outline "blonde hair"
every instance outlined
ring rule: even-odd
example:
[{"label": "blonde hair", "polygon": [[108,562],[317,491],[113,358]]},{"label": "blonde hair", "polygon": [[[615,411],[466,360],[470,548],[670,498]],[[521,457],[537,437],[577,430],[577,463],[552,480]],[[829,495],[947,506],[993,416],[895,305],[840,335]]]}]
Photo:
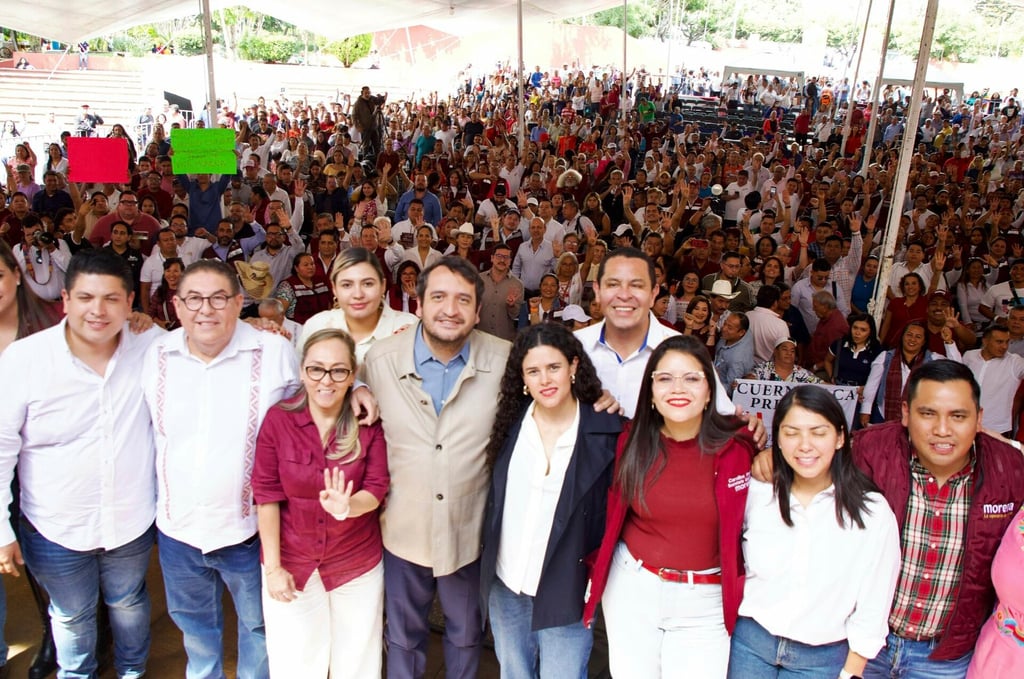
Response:
[{"label": "blonde hair", "polygon": [[[359,438],[359,426],[356,414],[352,408],[350,399],[347,394],[334,427],[335,439],[335,449],[325,455],[328,460],[339,460],[341,464],[348,464],[358,459],[362,453]],[[351,368],[354,375],[357,368],[356,361],[355,342],[349,334],[340,329],[328,328],[313,333],[306,341],[303,347],[300,365],[304,362],[311,347],[330,340],[339,340],[345,345],[352,363]],[[308,395],[303,387],[296,399],[281,405],[283,409],[290,412],[302,411],[308,407]]]}]

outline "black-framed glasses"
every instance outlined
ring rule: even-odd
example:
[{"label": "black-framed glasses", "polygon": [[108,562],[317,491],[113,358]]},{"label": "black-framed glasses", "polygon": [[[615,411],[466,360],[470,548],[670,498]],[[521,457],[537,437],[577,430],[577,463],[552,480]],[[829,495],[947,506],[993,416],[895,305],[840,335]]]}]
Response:
[{"label": "black-framed glasses", "polygon": [[189,311],[199,311],[203,306],[204,302],[208,302],[213,310],[222,310],[226,308],[232,297],[225,293],[216,293],[209,296],[204,296],[193,294],[183,297],[178,297]]},{"label": "black-framed glasses", "polygon": [[352,370],[344,367],[336,367],[328,369],[320,366],[311,365],[304,368],[305,373],[312,381],[321,382],[326,375],[330,375],[330,380],[335,383],[341,383],[347,380],[352,374]]}]

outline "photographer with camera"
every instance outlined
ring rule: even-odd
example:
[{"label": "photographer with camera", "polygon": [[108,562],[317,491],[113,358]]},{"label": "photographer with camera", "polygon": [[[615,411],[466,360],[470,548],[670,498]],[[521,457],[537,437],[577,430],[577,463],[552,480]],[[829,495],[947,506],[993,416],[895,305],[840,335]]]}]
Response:
[{"label": "photographer with camera", "polygon": [[352,108],[352,118],[355,128],[361,134],[360,160],[369,160],[372,165],[381,149],[381,143],[383,120],[381,108],[387,99],[387,94],[372,96],[369,86],[363,86],[360,94]]},{"label": "photographer with camera", "polygon": [[46,230],[39,216],[34,213],[29,213],[22,219],[23,241],[12,249],[21,270],[23,279],[37,296],[46,301],[52,302],[60,299],[61,291],[64,287],[65,273],[71,258],[71,253],[66,243]]}]

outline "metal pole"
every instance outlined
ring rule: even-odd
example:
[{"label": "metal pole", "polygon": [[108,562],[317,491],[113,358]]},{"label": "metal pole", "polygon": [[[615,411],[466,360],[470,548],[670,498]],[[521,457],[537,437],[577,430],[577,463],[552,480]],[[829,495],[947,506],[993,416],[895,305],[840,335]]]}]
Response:
[{"label": "metal pole", "polygon": [[213,53],[213,46],[212,25],[210,5],[210,0],[200,0],[202,11],[203,27],[206,55],[207,75],[209,128],[214,128],[217,124],[217,103],[215,87],[215,77]]},{"label": "metal pole", "polygon": [[900,218],[908,181],[911,159],[914,152],[916,123],[920,114],[923,89],[927,74],[929,56],[931,50],[939,0],[928,0],[922,28],[922,33],[909,108],[907,112],[894,188],[892,192],[887,225],[874,297],[869,306],[869,312],[874,316],[876,323],[880,325],[885,303],[889,273],[892,266]]},{"label": "metal pole", "polygon": [[520,155],[525,147],[525,100],[523,88],[523,83],[525,71],[525,66],[523,56],[523,0],[517,0],[517,51],[518,55],[517,84],[518,99],[517,106],[518,148]]},{"label": "metal pole", "polygon": [[[872,8],[873,0],[869,0],[861,38],[858,49],[857,60],[853,78],[855,86],[859,77],[859,73],[867,35]],[[840,154],[845,154],[846,145],[850,132],[853,111],[855,106],[855,101],[852,95],[854,91],[852,86],[848,88],[847,111],[846,119],[844,125],[840,150]],[[867,147],[870,149],[870,142]]]},{"label": "metal pole", "polygon": [[866,147],[860,170],[861,174],[865,173],[870,162],[873,149],[874,136],[877,129],[877,122],[879,115],[879,95],[881,91],[881,84],[883,79],[894,10],[895,0],[891,0],[888,9],[880,54],[880,62],[873,89],[869,96],[869,100],[873,103],[866,139]]},{"label": "metal pole", "polygon": [[620,123],[625,125],[626,115],[626,91],[627,67],[628,21],[627,17],[628,11],[628,0],[623,0],[623,65],[621,81],[620,102],[620,109],[622,113]]}]

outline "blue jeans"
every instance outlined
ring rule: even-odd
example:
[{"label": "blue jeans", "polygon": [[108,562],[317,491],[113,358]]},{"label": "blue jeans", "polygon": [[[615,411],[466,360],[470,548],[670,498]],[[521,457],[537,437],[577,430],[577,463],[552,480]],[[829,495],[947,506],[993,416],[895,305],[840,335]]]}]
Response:
[{"label": "blue jeans", "polygon": [[809,645],[773,635],[751,618],[741,617],[737,622],[731,641],[728,674],[728,679],[770,679],[788,677],[806,679],[835,679],[843,668],[848,654],[848,643],[844,641],[818,646]]},{"label": "blue jeans", "polygon": [[97,668],[95,653],[97,642],[97,602],[101,594],[108,608],[114,640],[114,664],[119,677],[140,677],[144,674],[150,647],[150,603],[145,580],[155,533],[152,527],[135,540],[112,550],[99,549],[83,552],[70,550],[46,539],[23,517],[20,528],[21,547],[26,564],[49,595],[53,635],[59,667],[58,679],[86,679],[94,676]]},{"label": "blue jeans", "polygon": [[268,679],[269,673],[261,595],[260,546],[258,535],[240,544],[226,547],[204,554],[198,549],[158,532],[160,562],[164,578],[168,612],[175,624],[183,633],[187,658],[186,679],[223,679],[223,634],[224,620],[222,602],[224,587],[231,593],[238,620],[238,679]]},{"label": "blue jeans", "polygon": [[572,624],[532,631],[533,597],[515,594],[496,577],[489,594],[489,616],[495,642],[495,649],[501,669],[501,676],[512,679],[586,679],[588,662],[593,642],[592,631],[584,627],[581,620]]},{"label": "blue jeans", "polygon": [[863,675],[864,679],[963,679],[966,675],[974,650],[959,658],[954,660],[941,661],[929,660],[928,657],[939,642],[935,640],[913,641],[890,633],[887,637],[885,646],[874,659],[869,661]]}]

